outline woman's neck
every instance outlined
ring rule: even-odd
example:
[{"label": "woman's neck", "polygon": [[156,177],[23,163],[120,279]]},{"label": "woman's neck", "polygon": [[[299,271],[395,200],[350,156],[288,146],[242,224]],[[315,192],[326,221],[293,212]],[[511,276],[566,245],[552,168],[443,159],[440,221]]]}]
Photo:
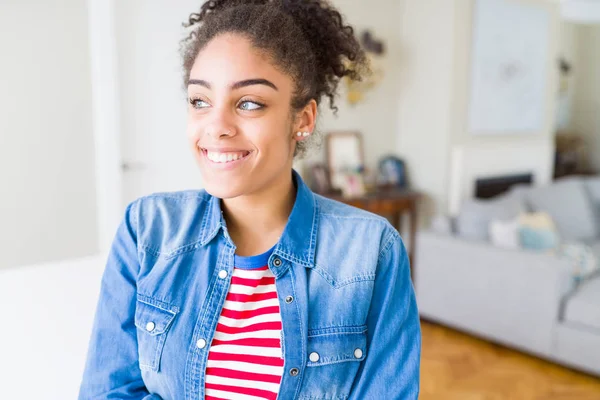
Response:
[{"label": "woman's neck", "polygon": [[248,256],[260,254],[268,250],[276,244],[284,230],[295,201],[296,194],[291,173],[285,175],[266,189],[259,192],[223,200],[222,206],[227,226],[228,232],[236,246],[236,254],[242,256]]}]

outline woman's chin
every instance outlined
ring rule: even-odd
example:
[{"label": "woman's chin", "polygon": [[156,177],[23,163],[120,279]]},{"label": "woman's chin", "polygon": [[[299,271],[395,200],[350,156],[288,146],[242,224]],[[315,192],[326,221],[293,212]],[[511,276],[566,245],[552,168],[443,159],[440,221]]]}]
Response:
[{"label": "woman's chin", "polygon": [[204,189],[211,195],[218,198],[223,199],[228,199],[238,197],[244,193],[243,189],[238,185],[231,182],[204,182]]}]

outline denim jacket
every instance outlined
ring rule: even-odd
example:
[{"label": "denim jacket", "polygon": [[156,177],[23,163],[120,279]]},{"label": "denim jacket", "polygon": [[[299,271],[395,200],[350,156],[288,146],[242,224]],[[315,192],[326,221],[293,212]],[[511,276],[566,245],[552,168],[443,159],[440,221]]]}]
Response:
[{"label": "denim jacket", "polygon": [[[385,219],[314,194],[294,171],[297,194],[294,206],[285,229],[268,262],[268,267],[275,276],[283,328],[282,349],[285,362],[278,400],[370,400],[417,399],[419,390],[420,326],[406,250],[398,233]],[[79,399],[199,400],[204,398],[204,374],[211,341],[227,294],[234,265],[235,246],[228,234],[218,199],[202,190],[148,195],[130,203],[114,239],[104,273]],[[313,351],[321,355],[315,363],[308,358]]]}]

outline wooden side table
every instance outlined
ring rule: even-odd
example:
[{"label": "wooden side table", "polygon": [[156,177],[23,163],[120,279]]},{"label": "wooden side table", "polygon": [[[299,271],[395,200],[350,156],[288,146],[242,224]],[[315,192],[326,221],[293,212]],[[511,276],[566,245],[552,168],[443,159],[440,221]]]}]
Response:
[{"label": "wooden side table", "polygon": [[324,196],[374,213],[386,217],[391,217],[397,230],[402,232],[402,215],[408,212],[410,223],[410,241],[408,250],[411,269],[411,279],[413,276],[415,251],[416,243],[417,217],[417,205],[418,201],[421,197],[420,193],[412,190],[390,189],[384,189],[358,197],[344,197],[337,193],[325,193]]}]

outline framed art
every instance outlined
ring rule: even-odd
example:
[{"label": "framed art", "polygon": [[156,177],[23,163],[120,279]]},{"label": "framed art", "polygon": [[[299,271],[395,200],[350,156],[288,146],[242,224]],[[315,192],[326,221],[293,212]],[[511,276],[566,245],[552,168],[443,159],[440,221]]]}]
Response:
[{"label": "framed art", "polygon": [[326,149],[327,167],[329,171],[331,184],[334,189],[343,189],[348,175],[360,175],[364,167],[364,152],[363,148],[362,135],[357,132],[332,132],[326,135]]},{"label": "framed art", "polygon": [[554,59],[550,54],[551,17],[547,7],[530,2],[499,0],[476,0],[473,25],[472,43],[470,104],[469,109],[469,131],[474,135],[534,134],[542,130],[545,122],[546,99],[549,88],[549,68],[555,68]]}]

